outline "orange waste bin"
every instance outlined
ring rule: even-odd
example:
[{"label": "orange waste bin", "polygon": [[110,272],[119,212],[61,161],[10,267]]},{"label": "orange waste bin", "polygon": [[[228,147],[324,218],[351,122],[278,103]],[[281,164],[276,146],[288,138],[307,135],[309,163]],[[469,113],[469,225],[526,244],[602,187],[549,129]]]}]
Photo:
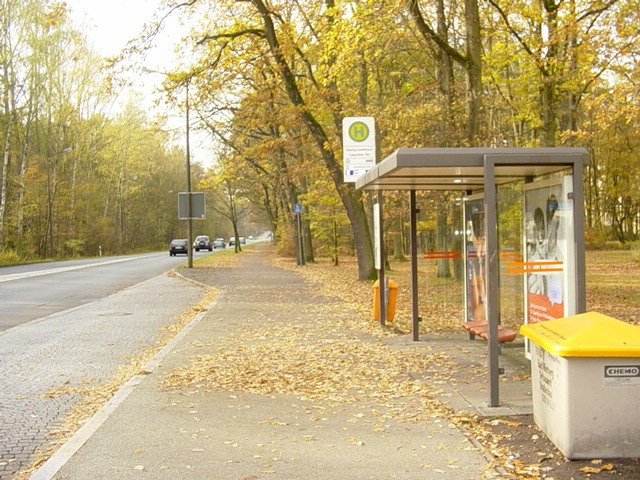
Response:
[{"label": "orange waste bin", "polygon": [[[395,314],[397,297],[398,287],[397,283],[390,279],[387,282],[386,307],[387,321],[393,321]],[[379,281],[376,281],[373,286],[373,314],[374,320],[378,321],[380,320],[379,305]]]}]

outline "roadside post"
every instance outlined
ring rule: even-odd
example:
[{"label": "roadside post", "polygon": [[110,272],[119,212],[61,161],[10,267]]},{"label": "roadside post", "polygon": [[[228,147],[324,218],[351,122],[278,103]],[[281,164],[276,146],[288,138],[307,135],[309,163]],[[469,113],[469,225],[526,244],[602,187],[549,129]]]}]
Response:
[{"label": "roadside post", "polygon": [[302,207],[299,203],[295,203],[293,207],[293,211],[296,215],[297,237],[297,265],[301,266],[305,265],[304,250],[303,244],[301,219]]},{"label": "roadside post", "polygon": [[191,182],[190,159],[190,134],[189,101],[189,85],[190,79],[187,79],[185,87],[185,117],[186,127],[185,131],[186,143],[186,180],[188,201],[187,202],[187,241],[188,263],[188,268],[193,268],[193,260],[192,243],[193,239],[192,230],[192,206],[190,197],[191,195]]},{"label": "roadside post", "polygon": [[178,216],[179,220],[188,220],[188,246],[188,267],[193,268],[192,235],[192,229],[191,224],[193,219],[205,219],[205,197],[204,192],[178,192]]},{"label": "roadside post", "polygon": [[385,325],[387,318],[387,294],[388,290],[387,281],[385,273],[382,234],[382,202],[381,191],[377,191],[377,203],[373,205],[374,231],[374,249],[375,267],[378,272],[378,304],[379,320],[381,325]]}]

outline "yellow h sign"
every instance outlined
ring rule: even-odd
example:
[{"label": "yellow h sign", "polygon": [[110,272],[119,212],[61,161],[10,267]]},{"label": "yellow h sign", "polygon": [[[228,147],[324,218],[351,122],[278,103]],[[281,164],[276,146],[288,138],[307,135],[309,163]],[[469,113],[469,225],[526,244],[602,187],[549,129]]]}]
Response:
[{"label": "yellow h sign", "polygon": [[348,134],[351,139],[356,142],[362,142],[366,140],[369,136],[370,132],[369,133],[369,128],[364,122],[359,121],[352,123],[349,129]]}]

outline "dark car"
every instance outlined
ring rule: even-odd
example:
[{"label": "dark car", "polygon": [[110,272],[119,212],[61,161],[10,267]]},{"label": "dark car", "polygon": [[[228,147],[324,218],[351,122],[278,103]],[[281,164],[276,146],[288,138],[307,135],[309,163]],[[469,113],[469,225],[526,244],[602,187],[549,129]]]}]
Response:
[{"label": "dark car", "polygon": [[170,256],[174,256],[178,254],[188,254],[188,241],[185,239],[175,239],[171,241],[170,248]]},{"label": "dark car", "polygon": [[203,235],[199,235],[201,236],[197,236],[193,244],[193,248],[197,251],[202,250],[200,249],[212,251],[213,247],[212,243],[209,238],[210,237]]},{"label": "dark car", "polygon": [[216,238],[213,243],[213,248],[226,248],[226,246],[225,242],[223,238]]}]

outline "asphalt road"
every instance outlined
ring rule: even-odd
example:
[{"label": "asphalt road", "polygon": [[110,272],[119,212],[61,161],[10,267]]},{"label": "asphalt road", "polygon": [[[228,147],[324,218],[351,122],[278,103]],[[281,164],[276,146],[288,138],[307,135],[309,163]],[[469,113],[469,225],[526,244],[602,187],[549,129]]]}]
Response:
[{"label": "asphalt road", "polygon": [[[171,270],[179,265],[187,263],[187,256],[170,257],[168,252],[146,254],[97,258],[6,267],[0,268],[0,333],[22,324],[89,303]],[[209,255],[208,251],[194,252],[194,259]]]}]

